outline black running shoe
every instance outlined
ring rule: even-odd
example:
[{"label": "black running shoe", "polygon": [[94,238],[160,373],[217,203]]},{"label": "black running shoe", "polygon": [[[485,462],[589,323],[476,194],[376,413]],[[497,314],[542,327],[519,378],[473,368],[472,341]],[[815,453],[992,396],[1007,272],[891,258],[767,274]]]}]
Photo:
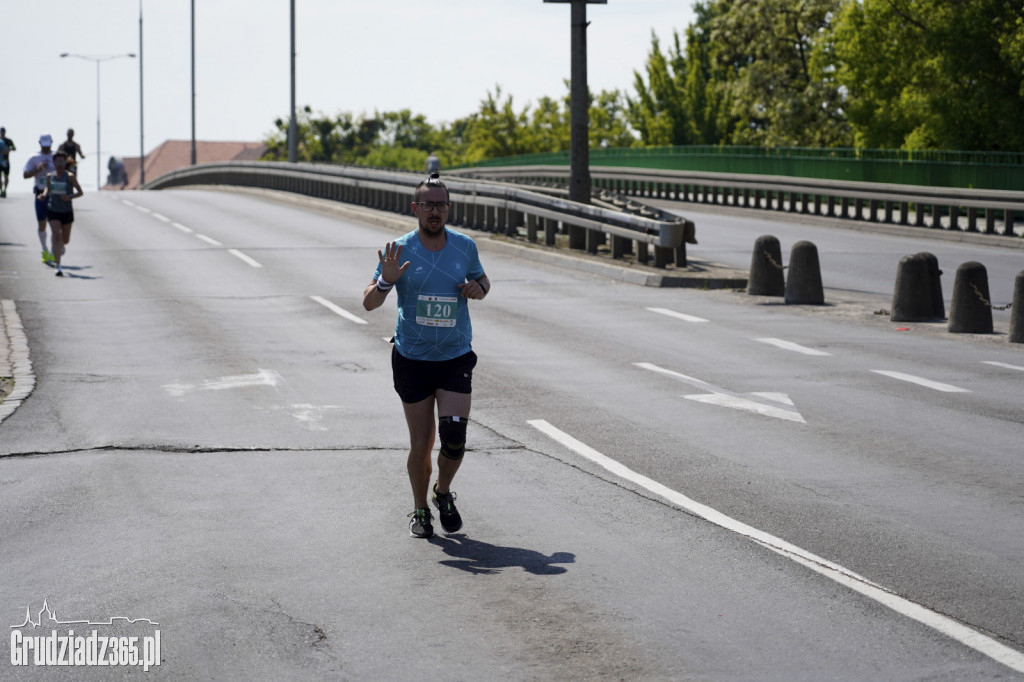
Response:
[{"label": "black running shoe", "polygon": [[436,486],[432,488],[431,500],[432,504],[438,509],[440,521],[443,529],[446,533],[454,533],[460,530],[463,524],[461,517],[454,504],[456,497],[454,492],[443,494],[437,493]]},{"label": "black running shoe", "polygon": [[411,536],[421,538],[429,538],[433,536],[432,515],[428,508],[418,509],[408,515],[410,518],[409,527]]}]

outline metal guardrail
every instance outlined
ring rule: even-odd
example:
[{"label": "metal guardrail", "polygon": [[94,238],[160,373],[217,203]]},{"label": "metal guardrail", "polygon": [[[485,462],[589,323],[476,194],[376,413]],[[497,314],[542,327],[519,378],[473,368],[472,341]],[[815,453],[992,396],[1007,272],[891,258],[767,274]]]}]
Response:
[{"label": "metal guardrail", "polygon": [[[652,248],[655,267],[666,267],[671,261],[680,267],[686,265],[686,243],[695,243],[695,224],[682,218],[660,220],[628,212],[611,203],[598,201],[589,206],[547,193],[492,181],[446,175],[443,179],[451,194],[453,203],[449,221],[452,225],[503,233],[516,238],[524,227],[526,239],[534,243],[542,231],[546,245],[555,245],[559,223],[567,234],[570,248],[583,249],[595,253],[610,234],[612,258],[620,258],[633,251],[634,243],[638,262],[648,261],[648,247]],[[277,190],[408,214],[414,186],[423,178],[422,174],[347,166],[342,167],[307,163],[257,162],[227,162],[196,165],[172,171],[146,184],[144,189],[162,189],[201,184],[241,186]]]},{"label": "metal guardrail", "polygon": [[[1014,228],[1024,220],[1024,191],[984,190],[799,178],[795,177],[593,166],[590,170],[593,187],[631,196],[726,205],[931,228],[1016,236]],[[461,169],[450,172],[458,175],[524,183],[567,183],[570,169],[564,166],[512,166]]]}]

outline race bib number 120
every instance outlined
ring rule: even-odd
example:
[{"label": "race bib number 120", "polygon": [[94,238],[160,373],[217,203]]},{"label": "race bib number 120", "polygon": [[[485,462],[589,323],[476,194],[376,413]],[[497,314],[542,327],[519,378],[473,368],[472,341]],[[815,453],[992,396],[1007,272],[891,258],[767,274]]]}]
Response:
[{"label": "race bib number 120", "polygon": [[458,297],[426,295],[420,295],[417,301],[416,324],[435,327],[454,327],[456,323],[456,318],[458,307]]}]

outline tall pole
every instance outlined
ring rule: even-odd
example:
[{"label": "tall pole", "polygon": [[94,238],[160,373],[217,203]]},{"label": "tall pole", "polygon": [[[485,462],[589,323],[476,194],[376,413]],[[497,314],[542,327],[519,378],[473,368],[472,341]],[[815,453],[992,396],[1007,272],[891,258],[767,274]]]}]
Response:
[{"label": "tall pole", "polygon": [[570,146],[571,162],[569,196],[570,200],[590,204],[591,178],[589,172],[589,143],[588,134],[589,94],[587,81],[586,0],[573,0],[571,6],[571,83],[570,87],[571,105],[570,123],[571,127]]},{"label": "tall pole", "polygon": [[97,123],[97,146],[96,157],[97,179],[97,192],[102,188],[100,156],[102,149],[100,135],[101,128],[100,121],[100,66],[101,60],[96,59],[96,81],[97,91],[96,95],[97,109],[96,119]]},{"label": "tall pole", "polygon": [[191,0],[191,156],[191,165],[196,165],[196,137],[195,133],[196,129],[195,104],[195,6],[195,0]]},{"label": "tall pole", "polygon": [[291,71],[289,132],[288,133],[288,159],[290,163],[297,163],[297,132],[296,109],[296,51],[295,28],[295,0],[291,0],[290,7],[290,45],[290,67]]},{"label": "tall pole", "polygon": [[140,122],[139,126],[140,146],[140,154],[139,159],[140,171],[139,188],[145,183],[145,158],[144,135],[144,91],[143,87],[144,83],[143,76],[143,27],[142,0],[139,0],[139,112]]}]

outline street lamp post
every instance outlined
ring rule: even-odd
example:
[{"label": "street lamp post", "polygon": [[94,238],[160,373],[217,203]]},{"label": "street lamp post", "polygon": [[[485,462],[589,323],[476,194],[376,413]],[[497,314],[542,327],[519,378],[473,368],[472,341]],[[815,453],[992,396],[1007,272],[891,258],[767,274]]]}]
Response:
[{"label": "street lamp post", "polygon": [[97,192],[102,187],[100,165],[101,146],[100,90],[100,64],[105,61],[120,58],[136,58],[135,53],[128,53],[115,55],[99,56],[94,56],[66,53],[59,54],[61,58],[72,57],[95,62],[96,66],[96,107],[97,111],[96,116],[97,138],[96,162],[97,168]]}]

